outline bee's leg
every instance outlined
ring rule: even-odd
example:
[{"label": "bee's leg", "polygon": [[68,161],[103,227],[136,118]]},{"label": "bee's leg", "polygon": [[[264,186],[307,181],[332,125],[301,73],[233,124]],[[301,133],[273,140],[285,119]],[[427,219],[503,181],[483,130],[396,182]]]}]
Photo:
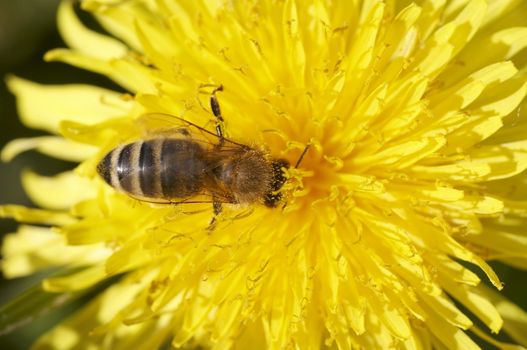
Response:
[{"label": "bee's leg", "polygon": [[218,91],[222,91],[224,86],[220,85],[219,86],[215,88],[211,94],[210,101],[210,103],[211,109],[214,115],[217,119],[216,128],[216,133],[218,137],[219,141],[218,146],[216,147],[220,148],[224,143],[224,141],[223,124],[224,120],[221,114],[220,106],[216,96],[216,92]]},{"label": "bee's leg", "polygon": [[212,198],[213,202],[213,209],[214,215],[209,224],[208,229],[209,231],[213,231],[216,225],[216,220],[217,216],[221,213],[222,209],[222,205],[221,202],[217,201],[217,199],[213,194]]}]

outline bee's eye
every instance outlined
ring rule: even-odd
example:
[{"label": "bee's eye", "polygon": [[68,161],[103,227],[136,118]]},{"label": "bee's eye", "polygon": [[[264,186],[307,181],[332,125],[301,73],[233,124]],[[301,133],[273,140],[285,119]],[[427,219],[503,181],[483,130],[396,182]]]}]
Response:
[{"label": "bee's eye", "polygon": [[264,205],[265,205],[270,208],[274,208],[277,207],[281,200],[282,196],[280,193],[274,193],[270,192],[272,193],[267,194],[264,199]]}]

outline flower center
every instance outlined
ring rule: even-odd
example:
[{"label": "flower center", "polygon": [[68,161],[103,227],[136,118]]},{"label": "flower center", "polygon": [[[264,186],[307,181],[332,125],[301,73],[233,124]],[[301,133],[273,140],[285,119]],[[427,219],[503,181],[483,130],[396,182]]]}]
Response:
[{"label": "flower center", "polygon": [[[341,171],[345,165],[340,153],[347,147],[342,142],[334,121],[318,122],[307,121],[303,125],[303,129],[301,135],[293,136],[289,140],[302,139],[308,139],[307,146],[307,150],[303,143],[297,143],[290,141],[290,148],[294,148],[290,153],[295,155],[289,158],[291,162],[291,168],[286,172],[290,180],[284,187],[284,191],[292,191],[293,202],[301,202],[302,207],[315,201],[330,197],[342,186],[341,175]],[[296,163],[302,157],[298,167],[294,168]],[[305,150],[305,155],[301,155]]]}]

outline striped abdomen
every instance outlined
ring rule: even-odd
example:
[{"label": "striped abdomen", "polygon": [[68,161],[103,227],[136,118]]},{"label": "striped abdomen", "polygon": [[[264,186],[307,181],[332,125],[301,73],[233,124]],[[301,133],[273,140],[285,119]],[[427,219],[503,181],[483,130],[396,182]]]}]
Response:
[{"label": "striped abdomen", "polygon": [[185,139],[158,138],[149,140],[139,141],[118,147],[111,151],[102,159],[97,168],[98,172],[107,183],[116,189],[138,198],[145,198],[171,200],[177,198],[184,198],[196,195],[202,190],[205,167],[203,159],[204,151],[198,143]]}]

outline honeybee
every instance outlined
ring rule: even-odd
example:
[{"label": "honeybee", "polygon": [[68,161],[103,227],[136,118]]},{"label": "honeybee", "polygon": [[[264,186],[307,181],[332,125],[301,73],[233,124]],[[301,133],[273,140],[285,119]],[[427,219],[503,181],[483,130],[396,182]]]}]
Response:
[{"label": "honeybee", "polygon": [[[279,191],[287,180],[283,171],[291,166],[287,160],[274,158],[262,150],[224,138],[223,119],[215,92],[222,90],[221,85],[211,93],[210,102],[211,109],[217,120],[215,133],[175,116],[168,116],[183,126],[152,138],[141,140],[119,146],[104,156],[97,166],[98,174],[113,188],[139,200],[160,203],[192,203],[192,197],[200,195],[208,195],[213,205],[214,216],[211,225],[222,210],[222,203],[245,204],[260,203],[273,209],[281,202],[282,196]],[[216,143],[205,142],[197,136],[192,132],[215,137]],[[307,150],[306,147],[295,167],[297,167]]]}]

